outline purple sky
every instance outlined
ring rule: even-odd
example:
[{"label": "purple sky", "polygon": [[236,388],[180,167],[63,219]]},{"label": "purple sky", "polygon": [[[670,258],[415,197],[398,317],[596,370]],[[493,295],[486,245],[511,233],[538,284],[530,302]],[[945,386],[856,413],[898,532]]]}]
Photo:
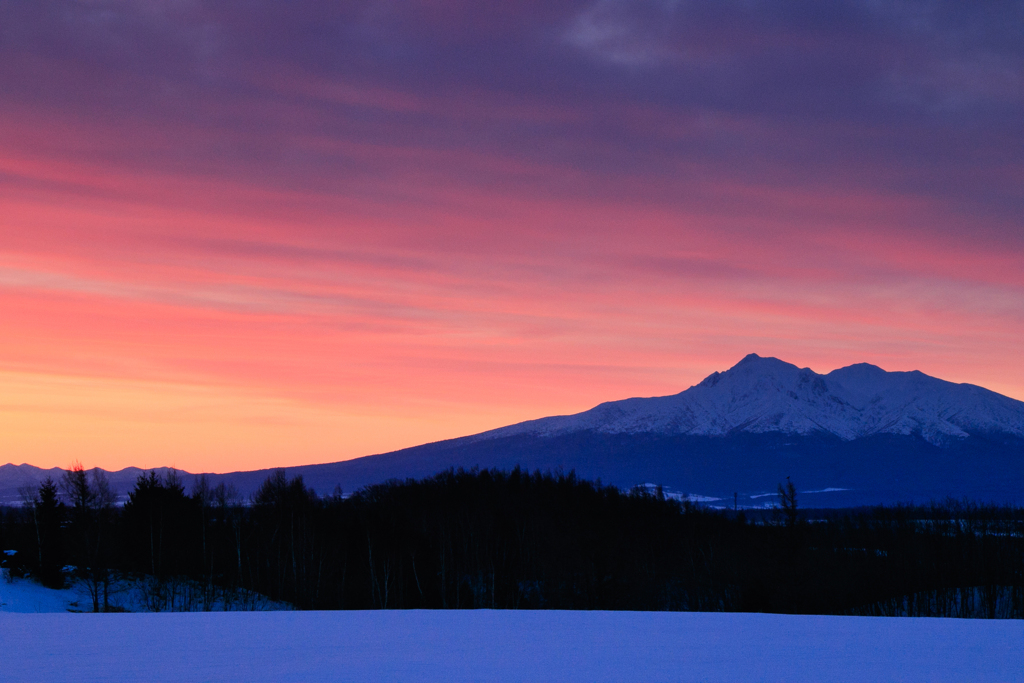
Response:
[{"label": "purple sky", "polygon": [[628,396],[675,393],[754,351],[824,371],[862,360],[982,385],[1024,399],[1024,3],[517,2],[7,2],[0,3],[0,326],[0,418],[6,425],[0,445],[16,462],[161,465],[217,470],[341,459],[462,434]]}]

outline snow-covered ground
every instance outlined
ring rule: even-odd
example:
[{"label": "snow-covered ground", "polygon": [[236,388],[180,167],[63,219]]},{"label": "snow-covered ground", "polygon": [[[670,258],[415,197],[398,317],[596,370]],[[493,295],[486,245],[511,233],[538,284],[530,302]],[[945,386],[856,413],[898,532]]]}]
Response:
[{"label": "snow-covered ground", "polygon": [[764,615],[755,614],[519,611],[473,611],[273,612],[122,614],[0,614],[0,681],[27,681],[423,681],[703,681],[710,682],[951,681],[1024,682],[1024,621],[1005,621]]},{"label": "snow-covered ground", "polygon": [[[149,577],[136,578],[114,578],[108,587],[107,602],[114,610],[132,612],[171,611],[251,611],[292,609],[290,604],[273,602],[261,595],[244,591],[216,590],[204,592],[202,584],[186,581],[156,583]],[[28,613],[67,612],[92,612],[92,599],[87,584],[82,581],[72,581],[67,588],[58,590],[45,587],[30,579],[16,578],[12,581],[0,580],[0,612]]]},{"label": "snow-covered ground", "polygon": [[0,581],[0,612],[40,613],[53,612],[83,611],[90,609],[91,602],[85,587],[81,585],[63,590],[58,590],[47,588],[29,579],[16,578],[11,581]]},{"label": "snow-covered ground", "polygon": [[0,585],[0,681],[374,681],[977,681],[1024,682],[1024,621],[1008,621],[764,615],[757,614],[522,611],[225,612],[138,614],[74,614],[67,610],[88,610],[91,604],[85,586],[53,591],[26,579]]}]

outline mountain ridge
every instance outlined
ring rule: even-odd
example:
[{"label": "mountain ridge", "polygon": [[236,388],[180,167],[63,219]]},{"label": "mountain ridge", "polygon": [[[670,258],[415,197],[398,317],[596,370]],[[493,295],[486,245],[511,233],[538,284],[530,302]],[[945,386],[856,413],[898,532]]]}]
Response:
[{"label": "mountain ridge", "polygon": [[[764,505],[778,483],[790,475],[814,505],[831,507],[968,497],[980,502],[1024,504],[1024,403],[971,384],[955,384],[914,371],[892,373],[864,362],[822,374],[775,359],[750,354],[727,371],[713,373],[692,387],[671,396],[611,401],[574,415],[541,418],[472,435],[340,462],[286,468],[289,476],[300,476],[320,493],[330,493],[338,487],[347,492],[391,479],[424,478],[449,468],[560,470],[623,488],[651,483],[708,500],[731,499],[750,507]],[[30,466],[0,465],[0,502],[18,502],[18,488],[47,473]],[[256,470],[207,475],[209,485],[232,485],[243,499],[253,494],[272,470]],[[107,474],[111,484],[123,495],[143,470],[128,468]],[[180,472],[184,486],[190,487],[197,475]]]},{"label": "mountain ridge", "polygon": [[605,433],[651,433],[702,436],[722,436],[735,431],[792,433],[806,435],[820,430],[848,441],[876,434],[920,434],[927,442],[942,446],[973,433],[1003,432],[1024,438],[1024,403],[975,385],[948,382],[917,371],[890,372],[863,362],[821,374],[772,358],[749,354],[729,370],[713,373],[694,386],[671,396],[627,399],[603,403],[579,414],[541,418],[474,435],[475,440],[522,434],[552,436],[590,428]]}]

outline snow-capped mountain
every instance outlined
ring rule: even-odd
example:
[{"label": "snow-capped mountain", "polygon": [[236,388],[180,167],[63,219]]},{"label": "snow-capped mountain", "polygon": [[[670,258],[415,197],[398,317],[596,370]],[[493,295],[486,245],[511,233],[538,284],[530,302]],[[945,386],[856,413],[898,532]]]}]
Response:
[{"label": "snow-capped mountain", "polygon": [[[347,492],[392,479],[428,477],[451,467],[574,471],[578,476],[622,487],[651,483],[672,491],[699,495],[694,499],[753,507],[771,502],[778,483],[790,476],[799,488],[802,505],[830,507],[943,499],[948,496],[986,502],[1024,504],[1024,403],[972,385],[951,383],[916,372],[888,372],[868,364],[852,365],[823,375],[777,360],[751,354],[726,372],[716,373],[676,396],[637,398],[605,403],[580,414],[539,419],[479,434],[341,462],[288,468],[288,476],[303,476],[306,484],[325,494],[339,486]],[[18,502],[21,486],[60,472],[0,465],[0,504]],[[272,470],[207,475],[210,486],[225,482],[245,498],[256,490]],[[141,472],[132,468],[108,474],[111,484],[123,496]],[[181,473],[186,487],[191,487],[195,475]]]},{"label": "snow-capped mountain", "polygon": [[676,395],[651,398],[635,398],[605,403],[580,414],[537,419],[477,435],[478,440],[524,434],[546,437],[591,430],[608,434],[649,434],[707,436],[722,436],[732,433],[830,434],[847,441],[878,434],[918,435],[930,443],[941,446],[978,434],[1002,433],[1024,438],[1024,403],[977,386],[947,382],[918,372],[888,372],[865,362],[838,369],[824,375],[775,359],[750,354],[725,373],[715,372],[700,383]]}]

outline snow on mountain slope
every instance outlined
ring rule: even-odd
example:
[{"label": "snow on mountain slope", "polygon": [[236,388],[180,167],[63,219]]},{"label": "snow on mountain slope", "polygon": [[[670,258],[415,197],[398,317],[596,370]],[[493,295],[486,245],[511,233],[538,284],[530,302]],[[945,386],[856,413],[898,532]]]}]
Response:
[{"label": "snow on mountain slope", "polygon": [[978,433],[1001,433],[1024,437],[1024,403],[974,385],[950,383],[918,372],[888,372],[867,363],[853,365],[822,375],[777,359],[750,354],[725,373],[715,372],[700,383],[676,395],[652,398],[635,398],[606,403],[582,413],[530,421],[480,434],[475,438],[486,439],[523,434],[550,436],[588,430],[606,433],[645,433],[716,436],[738,431],[758,433],[773,432],[800,434],[826,432],[848,441],[875,434],[919,434],[932,444],[941,445]]}]

